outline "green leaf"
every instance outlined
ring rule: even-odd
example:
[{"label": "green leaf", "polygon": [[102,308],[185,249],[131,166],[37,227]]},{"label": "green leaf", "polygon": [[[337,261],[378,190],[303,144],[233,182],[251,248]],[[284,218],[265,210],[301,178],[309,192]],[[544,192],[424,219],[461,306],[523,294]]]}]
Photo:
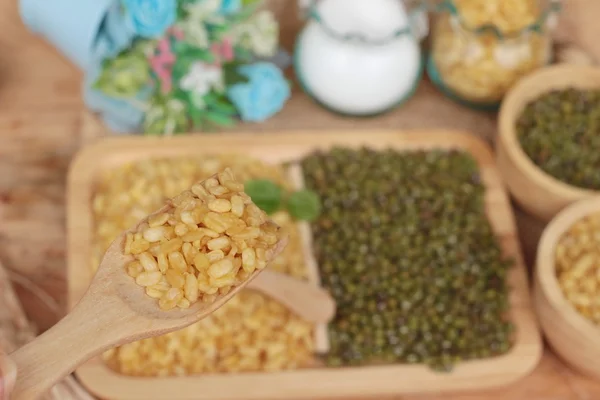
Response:
[{"label": "green leaf", "polygon": [[286,204],[288,211],[292,217],[298,220],[302,220],[311,221],[317,218],[321,212],[321,204],[319,196],[315,192],[308,190],[301,190],[291,194],[287,200],[287,204]]},{"label": "green leaf", "polygon": [[[212,41],[220,41],[221,38],[227,34],[228,34],[231,29],[232,28],[228,25],[230,24],[225,25],[221,24],[214,24],[208,23],[207,26],[208,31]],[[225,21],[222,22],[225,23]]]},{"label": "green leaf", "polygon": [[282,203],[282,189],[272,181],[264,179],[257,180],[250,180],[245,183],[245,192],[250,196],[252,200],[257,206],[268,214],[272,214],[280,208]]},{"label": "green leaf", "polygon": [[193,59],[195,61],[203,61],[209,63],[215,62],[215,57],[209,50],[191,46],[187,44],[182,49],[178,56],[182,56],[184,57]]},{"label": "green leaf", "polygon": [[191,107],[189,111],[189,115],[195,129],[200,130],[202,130],[203,124],[203,118],[204,111],[196,108]]},{"label": "green leaf", "polygon": [[157,95],[151,99],[149,110],[144,115],[143,129],[144,134],[155,135],[172,134],[189,131],[189,122],[187,114],[187,106],[178,99]]},{"label": "green leaf", "polygon": [[210,103],[210,108],[213,109],[221,114],[226,115],[232,117],[237,115],[238,113],[237,109],[231,104],[227,102],[223,101],[217,101],[219,102],[214,102]]},{"label": "green leaf", "polygon": [[187,9],[188,5],[192,4],[197,2],[197,0],[178,0],[177,3],[177,20],[181,20],[186,19],[189,13],[188,13]]},{"label": "green leaf", "polygon": [[220,113],[228,116],[232,116],[237,115],[237,110],[225,97],[212,93],[210,93],[205,96],[204,100],[205,100],[209,108]]},{"label": "green leaf", "polygon": [[228,116],[220,114],[216,112],[207,111],[204,115],[204,118],[210,122],[216,125],[226,127],[230,127],[235,125],[235,121],[231,118]]},{"label": "green leaf", "polygon": [[177,56],[176,61],[173,67],[172,75],[175,82],[180,81],[189,71],[191,66],[195,63],[201,61],[201,62],[210,63],[214,62],[214,56],[209,51],[197,48],[190,47],[189,45],[183,45],[177,52]]},{"label": "green leaf", "polygon": [[233,62],[223,65],[223,74],[225,85],[228,87],[240,83],[246,83],[250,80],[245,76],[238,72],[238,68],[244,64]]},{"label": "green leaf", "polygon": [[186,104],[190,104],[191,102],[189,94],[185,91],[179,88],[176,88],[173,93],[173,98],[174,98],[181,101]]},{"label": "green leaf", "polygon": [[201,110],[205,110],[207,108],[206,103],[205,99],[204,101],[204,96],[197,92],[190,92],[189,97],[190,101],[189,105],[195,109]]},{"label": "green leaf", "polygon": [[172,69],[172,78],[174,83],[178,83],[189,71],[192,64],[194,60],[190,58],[184,57],[178,57]]},{"label": "green leaf", "polygon": [[249,63],[254,60],[254,56],[252,52],[248,49],[240,46],[236,46],[234,50],[236,60],[241,61],[245,63]]}]

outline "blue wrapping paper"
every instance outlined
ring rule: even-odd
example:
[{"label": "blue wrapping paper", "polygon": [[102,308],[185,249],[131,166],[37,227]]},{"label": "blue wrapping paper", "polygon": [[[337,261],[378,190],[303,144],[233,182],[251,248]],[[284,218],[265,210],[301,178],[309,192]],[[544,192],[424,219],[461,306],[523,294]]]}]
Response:
[{"label": "blue wrapping paper", "polygon": [[20,0],[19,6],[21,18],[29,29],[43,37],[52,44],[73,63],[83,70],[87,69],[93,61],[113,56],[129,45],[133,39],[134,33],[125,21],[120,9],[120,2],[116,0]]},{"label": "blue wrapping paper", "polygon": [[151,92],[150,87],[142,91],[133,99],[125,99],[108,96],[102,92],[93,88],[94,83],[98,77],[101,71],[101,62],[93,62],[91,67],[86,73],[83,86],[83,96],[84,102],[89,109],[99,115],[99,116],[110,129],[117,133],[139,133],[144,119],[146,105]]}]

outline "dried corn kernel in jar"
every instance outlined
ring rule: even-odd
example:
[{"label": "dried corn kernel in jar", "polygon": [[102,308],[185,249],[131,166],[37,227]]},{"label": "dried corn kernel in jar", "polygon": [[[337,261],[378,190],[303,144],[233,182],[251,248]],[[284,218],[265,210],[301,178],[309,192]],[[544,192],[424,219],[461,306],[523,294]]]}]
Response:
[{"label": "dried corn kernel in jar", "polygon": [[428,67],[430,76],[434,82],[446,92],[473,105],[496,106],[513,84],[525,75],[545,65],[550,61],[552,41],[550,31],[554,21],[554,12],[558,7],[557,1],[551,0],[450,0],[443,2],[450,11],[439,13],[436,17],[432,31],[432,41],[431,54]]},{"label": "dried corn kernel in jar", "polygon": [[[214,313],[197,323],[173,333],[128,344],[106,352],[103,357],[107,365],[118,373],[133,376],[174,376],[207,373],[249,372],[296,369],[309,366],[313,361],[313,326],[266,296],[249,289],[243,289],[239,294]],[[252,179],[270,179],[287,191],[294,190],[287,178],[285,169],[278,165],[268,164],[254,158],[238,154],[204,155],[198,158],[155,158],[137,161],[105,171],[97,182],[92,202],[94,223],[92,269],[95,270],[102,255],[118,235],[164,204],[164,199],[173,197],[182,191],[193,186],[196,181],[205,179],[227,167],[231,168],[240,181]],[[307,272],[300,233],[297,225],[286,211],[282,210],[270,216],[289,237],[288,244],[281,254],[270,263],[269,268],[306,280]],[[147,295],[159,299],[169,287],[161,283],[159,289],[146,290]],[[188,248],[193,244],[183,242],[182,252],[186,259],[196,257]],[[158,220],[149,222],[150,227],[164,225],[167,215]],[[208,267],[204,259],[199,258],[195,268]],[[244,213],[235,207],[234,195],[231,200],[233,213]],[[158,259],[159,269],[163,272],[165,257]],[[141,263],[131,268],[141,272]],[[277,348],[279,352],[267,351],[268,347]],[[245,322],[241,330],[240,320]]]},{"label": "dried corn kernel in jar", "polygon": [[[265,212],[253,204],[249,196],[243,192],[244,186],[236,180],[231,169],[227,168],[215,176],[193,185],[194,190],[185,190],[168,202],[169,208],[141,224],[133,234],[133,239],[128,235],[124,249],[124,255],[133,255],[143,269],[127,267],[127,271],[138,285],[145,287],[150,297],[157,297],[159,288],[166,285],[167,289],[158,300],[159,307],[164,310],[176,308],[189,308],[192,303],[198,301],[209,302],[214,301],[214,293],[226,294],[234,287],[243,282],[249,267],[241,268],[244,263],[243,252],[239,254],[232,249],[242,248],[249,250],[260,249],[265,251],[256,253],[253,270],[264,268],[271,257],[280,238],[278,225],[268,219]],[[241,197],[245,211],[239,216],[232,213],[232,203],[229,199],[234,196]],[[174,237],[174,227],[183,225],[187,226],[189,231],[181,237]],[[133,251],[148,243],[157,245],[140,253]],[[184,243],[186,252],[195,252],[196,256],[188,261],[184,255]],[[228,234],[228,229],[238,224],[244,229]],[[207,260],[209,265],[202,265]],[[246,254],[246,265],[249,260]],[[200,254],[207,255],[204,259]]]},{"label": "dried corn kernel in jar", "polygon": [[565,297],[579,313],[594,323],[600,325],[600,212],[586,216],[575,223],[560,237],[555,250],[555,262],[557,278]]}]

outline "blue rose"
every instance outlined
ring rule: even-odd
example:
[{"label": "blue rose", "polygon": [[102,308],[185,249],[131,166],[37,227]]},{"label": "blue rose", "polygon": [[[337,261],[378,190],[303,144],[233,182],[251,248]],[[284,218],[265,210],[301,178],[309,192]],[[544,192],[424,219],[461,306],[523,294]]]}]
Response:
[{"label": "blue rose", "polygon": [[255,63],[257,64],[246,65],[238,68],[238,72],[242,75],[248,78],[248,82],[232,85],[227,91],[227,95],[238,111],[242,120],[248,121],[259,122],[263,121],[280,111],[287,100],[290,96],[290,88],[281,71],[276,65],[266,62]]},{"label": "blue rose", "polygon": [[222,0],[220,11],[221,14],[228,15],[236,13],[241,9],[242,5],[242,1],[240,0]]},{"label": "blue rose", "polygon": [[177,15],[177,0],[123,0],[129,24],[137,35],[147,38],[156,38],[162,36],[170,26],[175,23]]}]

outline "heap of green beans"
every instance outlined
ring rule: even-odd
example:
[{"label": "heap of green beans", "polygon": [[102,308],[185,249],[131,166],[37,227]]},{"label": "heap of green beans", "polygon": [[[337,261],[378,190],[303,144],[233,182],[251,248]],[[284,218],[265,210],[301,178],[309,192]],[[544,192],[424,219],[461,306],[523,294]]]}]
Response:
[{"label": "heap of green beans", "polygon": [[329,327],[331,350],[325,358],[329,366],[389,363],[424,363],[437,370],[449,371],[457,361],[490,357],[507,352],[511,346],[512,324],[507,320],[508,300],[507,274],[512,263],[503,259],[501,250],[485,214],[484,193],[476,162],[466,153],[454,151],[425,151],[405,152],[336,148],[328,152],[315,152],[301,161],[307,187],[318,193],[322,202],[322,215],[313,223],[314,247],[323,283],[338,303],[337,314]]},{"label": "heap of green beans", "polygon": [[528,104],[519,117],[516,124],[517,135],[523,149],[529,158],[546,173],[566,183],[585,189],[600,190],[600,90],[579,90],[571,88],[564,90],[556,90],[543,95]]}]

